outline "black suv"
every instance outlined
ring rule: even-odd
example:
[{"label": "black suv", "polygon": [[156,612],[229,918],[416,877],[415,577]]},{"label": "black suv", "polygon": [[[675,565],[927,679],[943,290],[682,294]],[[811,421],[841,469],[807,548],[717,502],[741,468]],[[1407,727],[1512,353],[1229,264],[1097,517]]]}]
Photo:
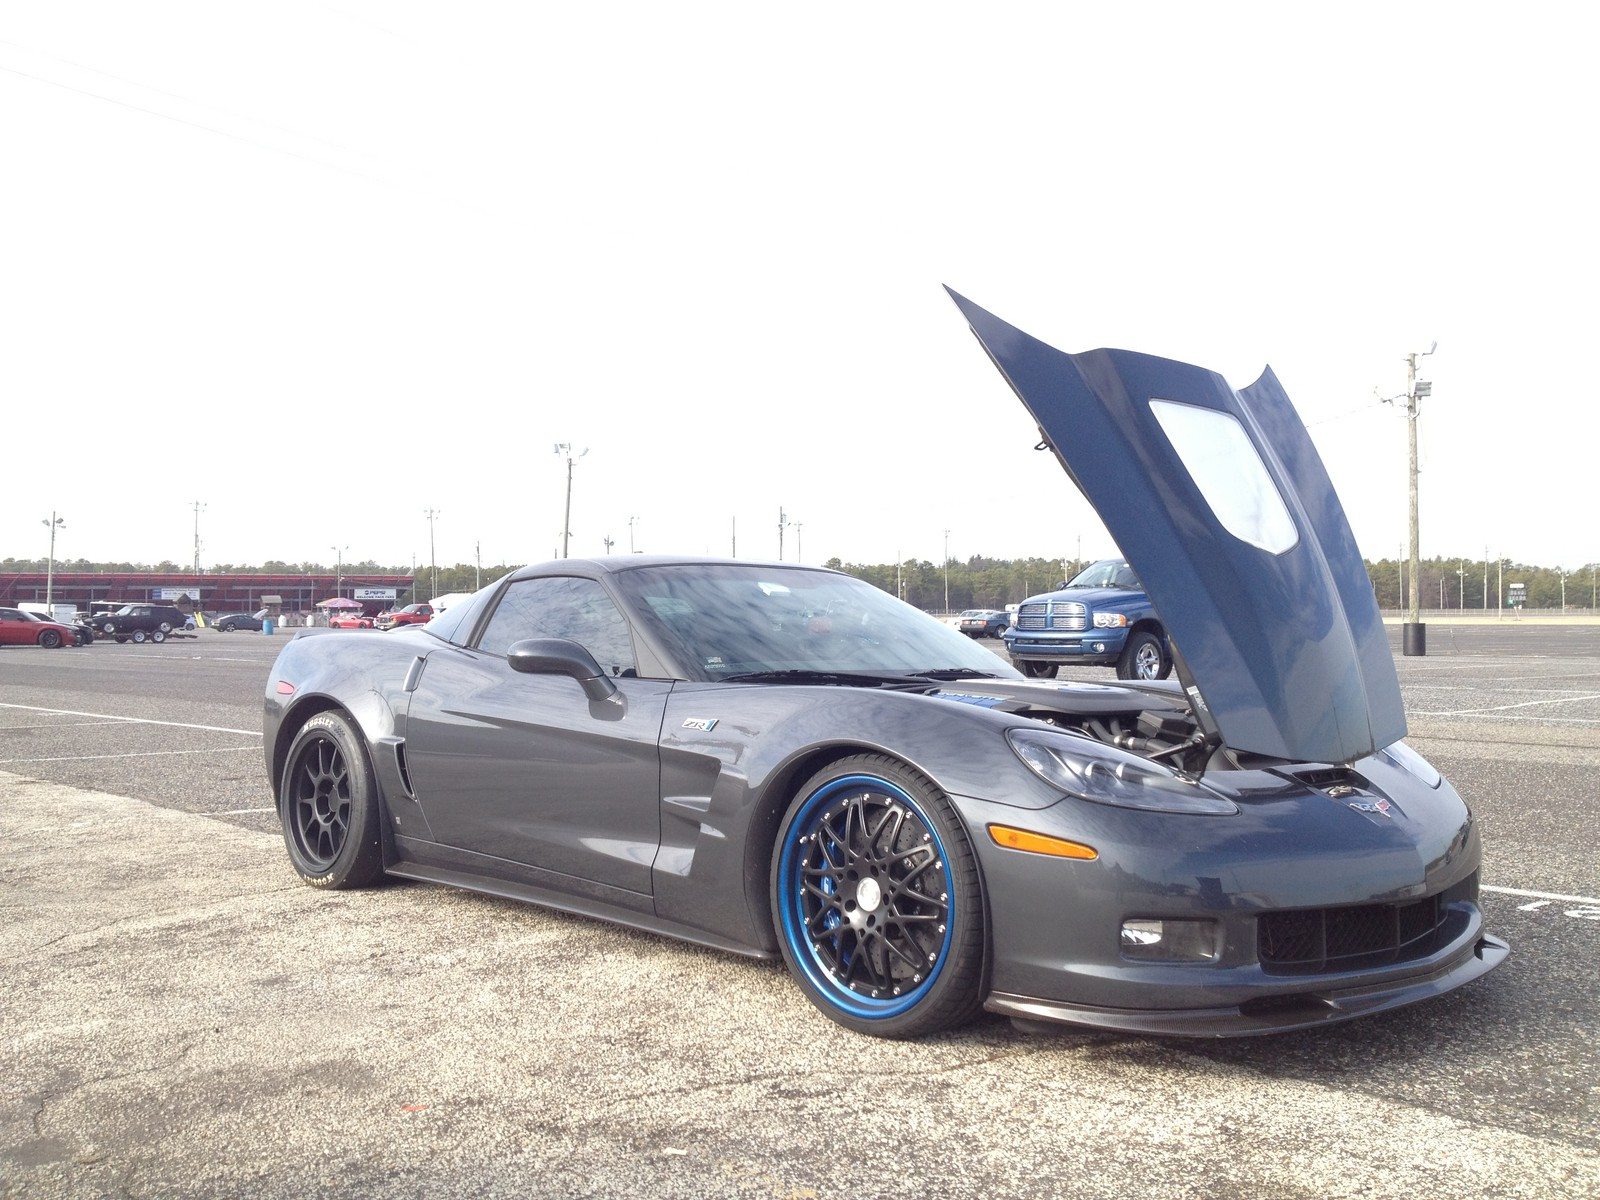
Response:
[{"label": "black suv", "polygon": [[89,622],[97,635],[114,638],[118,643],[154,641],[163,642],[171,631],[184,628],[186,617],[176,606],[156,604],[128,604],[112,613],[94,615]]}]

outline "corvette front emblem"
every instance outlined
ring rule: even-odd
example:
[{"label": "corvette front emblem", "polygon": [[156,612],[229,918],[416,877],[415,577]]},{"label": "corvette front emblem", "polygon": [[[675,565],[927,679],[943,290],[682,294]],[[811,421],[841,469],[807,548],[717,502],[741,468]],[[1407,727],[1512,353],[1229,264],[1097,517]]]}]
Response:
[{"label": "corvette front emblem", "polygon": [[708,732],[714,729],[718,719],[688,718],[683,721],[683,728],[693,729]]},{"label": "corvette front emblem", "polygon": [[1388,815],[1391,807],[1390,802],[1384,798],[1374,800],[1364,800],[1348,802],[1348,807],[1356,811],[1374,814]]}]

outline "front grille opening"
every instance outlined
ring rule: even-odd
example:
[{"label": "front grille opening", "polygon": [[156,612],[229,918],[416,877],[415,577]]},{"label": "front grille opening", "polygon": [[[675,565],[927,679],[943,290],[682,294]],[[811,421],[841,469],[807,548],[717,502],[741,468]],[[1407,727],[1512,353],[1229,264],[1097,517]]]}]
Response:
[{"label": "front grille opening", "polygon": [[1282,911],[1263,914],[1257,919],[1258,957],[1265,972],[1277,974],[1309,974],[1376,967],[1428,956],[1461,932],[1459,925],[1451,929],[1454,903],[1476,901],[1478,888],[1476,872],[1450,888],[1427,898],[1407,902]]}]

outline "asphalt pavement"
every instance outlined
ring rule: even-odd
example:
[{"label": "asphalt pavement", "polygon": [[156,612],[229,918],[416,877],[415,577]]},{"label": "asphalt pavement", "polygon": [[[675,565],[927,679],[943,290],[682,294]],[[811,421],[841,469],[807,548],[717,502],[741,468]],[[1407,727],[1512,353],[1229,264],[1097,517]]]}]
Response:
[{"label": "asphalt pavement", "polygon": [[[324,1195],[1590,1197],[1600,1194],[1600,868],[1600,627],[1494,626],[1430,630],[1430,656],[1398,661],[1415,745],[1450,777],[1483,823],[1487,926],[1513,944],[1513,959],[1482,980],[1436,1001],[1312,1033],[1213,1044],[1086,1033],[1022,1034],[996,1017],[921,1043],[890,1043],[849,1034],[814,1012],[779,968],[529,906],[412,883],[332,895],[301,887],[285,860],[261,760],[261,699],[281,636],[205,633],[191,642],[0,652],[0,1162],[0,1195]],[[1064,675],[1104,681],[1110,672],[1077,668]]]}]

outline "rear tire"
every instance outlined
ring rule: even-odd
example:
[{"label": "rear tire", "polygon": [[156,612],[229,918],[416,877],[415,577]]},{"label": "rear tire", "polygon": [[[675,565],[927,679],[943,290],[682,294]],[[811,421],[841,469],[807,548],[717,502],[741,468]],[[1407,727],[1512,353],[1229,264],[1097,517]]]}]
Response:
[{"label": "rear tire", "polygon": [[862,754],[843,759],[819,771],[800,788],[779,832],[771,863],[771,898],[777,936],[788,969],[806,996],[831,1019],[855,1031],[888,1038],[919,1037],[966,1023],[982,1006],[985,963],[985,907],[974,853],[951,802],[932,781],[900,761],[884,755]]},{"label": "rear tire", "polygon": [[147,639],[147,633],[143,630],[136,630],[130,635],[133,642],[137,644],[143,644]]},{"label": "rear tire", "polygon": [[219,631],[225,633],[234,631],[236,627],[235,623],[231,621],[226,621],[218,626]]},{"label": "rear tire", "polygon": [[162,643],[166,640],[168,635],[166,630],[158,628],[151,635],[151,640],[156,643]]},{"label": "rear tire", "polygon": [[307,885],[329,890],[370,886],[383,875],[378,788],[359,732],[346,716],[332,711],[315,714],[302,725],[291,743],[278,789],[277,804],[290,862]]}]

